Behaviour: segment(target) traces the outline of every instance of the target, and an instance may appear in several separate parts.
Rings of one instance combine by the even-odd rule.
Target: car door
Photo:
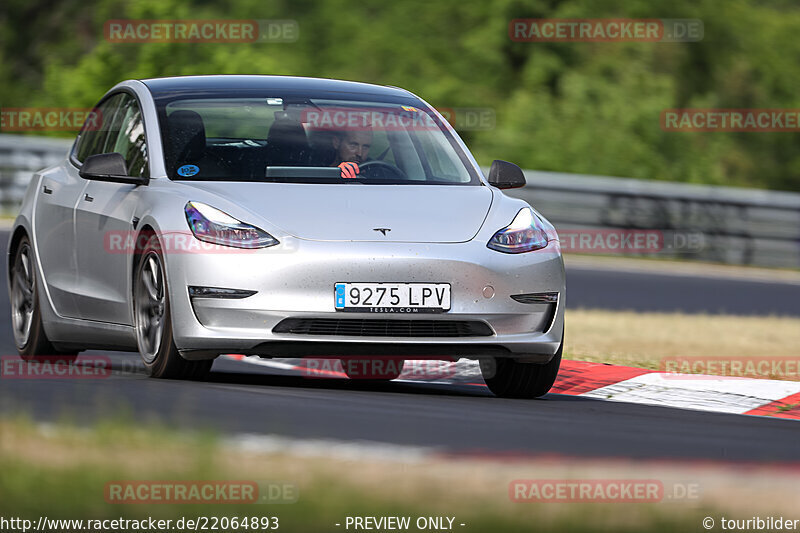
[[[134,230],[132,221],[138,196],[138,185],[88,180],[87,185],[78,199],[75,211],[75,224],[79,290],[76,297],[81,318],[119,324],[132,324],[132,313],[129,301],[129,271],[133,250],[124,246],[124,242],[129,242]],[[109,135],[103,153],[117,152],[124,156],[129,176],[148,177],[149,171],[144,126],[140,107],[135,97],[125,92],[120,100],[110,127]]]
[[[38,190],[34,215],[37,254],[44,273],[43,279],[55,312],[62,316],[79,317],[76,297],[78,268],[74,227],[74,209],[87,183],[78,173],[78,167],[74,164],[103,149],[108,133],[107,122],[119,99],[112,96],[100,102],[85,123],[68,159],[63,165],[44,173]]]

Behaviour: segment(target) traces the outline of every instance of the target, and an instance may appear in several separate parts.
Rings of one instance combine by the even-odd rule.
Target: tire
[[[44,358],[72,363],[77,357],[77,352],[58,351],[47,337],[43,327],[41,309],[37,284],[36,265],[33,250],[29,239],[26,234],[20,240],[15,251],[14,258],[9,275],[10,283],[11,321],[16,346],[21,359],[28,361],[32,361],[38,358]]]
[[[481,368],[484,380],[490,390],[495,396],[503,398],[510,398],[531,399],[543,396],[551,389],[557,377],[562,356],[563,342],[562,337],[562,344],[550,362],[544,364],[526,363],[520,363],[510,358],[497,358],[493,360],[494,364],[486,365],[482,364]]]
[[[344,358],[340,359],[345,373],[349,379],[356,380],[379,381],[390,381],[399,377],[404,367],[405,360],[394,357],[388,357],[386,358],[369,358],[365,359],[355,358]]]
[[[134,326],[140,354],[148,375],[155,378],[201,380],[206,379],[214,360],[188,361],[181,356],[173,340],[169,294],[165,272],[163,255],[157,236],[151,235],[141,253],[141,258],[136,266],[133,289],[134,309]]]

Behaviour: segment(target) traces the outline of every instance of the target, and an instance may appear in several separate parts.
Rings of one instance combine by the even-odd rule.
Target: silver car
[[[527,203],[500,191],[526,184],[518,166],[497,160],[486,178],[461,139],[437,110],[404,89],[335,80],[272,76],[199,76],[126,81],[113,87],[98,103],[62,163],[33,175],[9,242],[8,257],[13,329],[19,353],[27,359],[51,355],[72,361],[83,350],[138,351],[151,377],[203,379],[217,356],[233,352],[270,358],[303,357],[379,359],[478,359],[489,390],[502,397],[538,397],[550,390],[558,371],[563,345],[565,278],[559,242],[551,224]],[[393,379],[399,372],[389,372],[376,378]]]

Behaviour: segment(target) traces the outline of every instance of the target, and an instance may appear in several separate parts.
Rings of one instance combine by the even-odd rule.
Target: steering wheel
[[[366,174],[367,177],[382,179],[386,179],[407,180],[408,178],[404,171],[398,167],[390,163],[380,160],[372,160],[359,164],[359,174],[362,175]]]

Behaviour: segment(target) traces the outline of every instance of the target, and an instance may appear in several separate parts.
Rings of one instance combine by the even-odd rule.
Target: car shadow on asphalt
[[[345,378],[327,378],[307,377],[289,373],[282,374],[272,373],[240,372],[224,370],[210,372],[207,381],[212,383],[234,385],[283,387],[373,392],[440,395],[471,397],[492,397],[491,393],[484,386],[472,385],[461,383],[434,383],[403,381],[393,381],[353,380]]]
[[[489,398],[493,400],[507,402],[580,401],[580,397],[552,393],[534,400],[496,399],[483,383],[479,376],[461,377],[433,382],[412,380],[378,381],[328,377],[305,376],[299,370],[272,368],[248,364],[237,361],[218,359],[204,383],[234,386],[287,388],[379,393],[458,397],[463,398]],[[131,354],[115,353],[112,359],[112,369],[121,375],[145,375],[145,370],[137,356]]]

